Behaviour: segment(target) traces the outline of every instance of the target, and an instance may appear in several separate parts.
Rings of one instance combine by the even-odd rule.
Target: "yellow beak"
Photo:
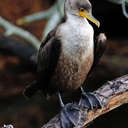
[[[82,13],[82,11],[78,11],[78,13],[81,17],[86,18],[92,22],[97,26],[100,27],[100,22],[95,18],[91,15],[89,15],[89,14],[85,9]]]

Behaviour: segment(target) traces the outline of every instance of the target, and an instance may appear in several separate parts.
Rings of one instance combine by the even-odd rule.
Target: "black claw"
[[[64,128],[72,128],[73,126],[77,126],[78,124],[79,119],[80,109],[78,105],[70,103],[69,103],[65,105],[62,109],[60,113],[60,119],[61,127]]]
[[[82,88],[81,87],[82,94],[79,104],[80,106],[85,107],[89,109],[100,108],[102,108],[102,104],[101,103],[94,93],[89,93],[91,92],[88,93],[84,92]]]

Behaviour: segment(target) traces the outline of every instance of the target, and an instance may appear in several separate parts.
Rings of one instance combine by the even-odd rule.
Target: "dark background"
[[[46,101],[42,95],[38,94],[34,97],[29,100],[27,100],[23,97],[22,92],[24,88],[28,83],[34,79],[35,73],[31,72],[30,68],[24,65],[18,57],[12,56],[7,52],[6,53],[0,50],[0,128],[4,124],[13,124],[15,128],[35,128],[40,127],[55,115],[59,110],[59,105],[57,97],[53,97],[50,101]],[[111,80],[115,78],[128,73],[128,32],[127,34],[128,20],[124,16],[120,5],[113,4],[104,0],[91,0],[93,7],[93,13],[96,18],[101,22],[101,26],[99,30],[94,26],[96,33],[101,32],[105,32],[108,38],[106,51],[100,62],[90,78],[87,82],[86,90],[91,91],[99,87],[108,80]],[[17,19],[30,14],[44,10],[50,7],[55,2],[51,0],[12,0],[0,0],[0,16],[1,16],[15,25]],[[89,128],[124,128],[128,127],[128,105],[124,105],[107,114],[100,117],[90,124]],[[19,26],[32,33],[39,39],[41,39],[42,32],[45,25],[47,21],[40,21],[25,25]],[[63,96],[65,103],[71,101],[72,97],[79,99],[79,95],[73,93],[72,96],[66,94]],[[21,44],[23,41],[12,35],[11,38],[19,40]],[[0,28],[0,35],[3,35],[3,30]],[[18,52],[23,52],[22,50]]]

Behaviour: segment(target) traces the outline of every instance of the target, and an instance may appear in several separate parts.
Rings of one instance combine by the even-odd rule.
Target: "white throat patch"
[[[89,56],[92,54],[94,45],[93,38],[94,32],[92,27],[88,22],[85,18],[85,20],[79,17],[71,15],[69,15],[67,21],[63,24],[60,27],[59,31],[57,33],[63,42],[62,43],[62,49],[65,56],[68,57],[74,61],[80,61],[84,60]]]

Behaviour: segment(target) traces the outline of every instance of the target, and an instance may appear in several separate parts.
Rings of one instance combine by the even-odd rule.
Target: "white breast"
[[[93,29],[91,25],[90,25],[86,19],[84,22],[84,19],[73,16],[70,16],[67,21],[67,22],[61,25],[59,31],[60,36],[63,42],[62,45],[63,54],[64,53],[66,57],[68,57],[74,61],[78,61],[79,62],[86,59],[88,56],[92,54],[93,50],[93,43],[94,45],[93,38]]]

